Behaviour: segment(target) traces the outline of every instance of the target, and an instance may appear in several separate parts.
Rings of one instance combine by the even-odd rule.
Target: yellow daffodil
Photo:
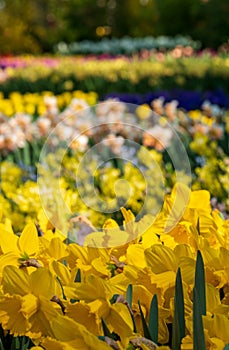
[[[0,318],[3,328],[10,331],[13,335],[26,335],[37,338],[42,334],[52,334],[51,331],[49,321],[58,315],[58,311],[54,308],[53,303],[49,300],[55,295],[56,289],[56,283],[51,273],[46,268],[39,268],[29,275],[21,269],[9,265],[4,268],[3,274],[2,287],[3,293],[0,298]]]
[[[104,342],[87,330],[87,328],[81,324],[76,322],[72,319],[65,316],[60,316],[56,318],[51,322],[52,331],[54,335],[54,339],[50,338],[44,338],[40,343],[48,350],[60,349],[75,350],[79,350],[83,349],[88,350],[94,350],[95,348],[103,350],[108,350],[110,349],[109,345]]]
[[[1,271],[4,266],[11,264],[17,265],[21,262],[28,260],[30,258],[36,258],[39,252],[40,247],[39,246],[39,242],[38,233],[35,224],[27,224],[19,237],[13,233],[12,228],[11,230],[8,226],[8,230],[3,230],[5,229],[0,228],[0,238],[1,242],[0,244],[3,254],[0,258],[2,262],[1,267]]]

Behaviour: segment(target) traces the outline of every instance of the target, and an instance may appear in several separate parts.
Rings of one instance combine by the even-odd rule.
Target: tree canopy
[[[172,36],[177,35],[189,35],[195,40],[200,40],[204,47],[217,48],[228,40],[229,26],[229,11],[228,0],[111,0],[12,0],[0,0],[0,54],[29,52],[34,53],[52,52],[54,45],[61,41],[68,43],[85,39],[98,40],[103,37],[122,37],[127,35],[133,37],[143,37],[147,35],[155,36],[162,35]]]

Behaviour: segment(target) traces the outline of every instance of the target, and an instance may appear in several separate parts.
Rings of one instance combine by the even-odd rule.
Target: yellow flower
[[[111,350],[110,346],[101,340],[99,340],[97,336],[93,335],[90,331],[88,331],[86,327],[81,324],[76,322],[72,319],[65,316],[59,316],[50,322],[55,339],[49,338],[44,338],[41,343],[45,348],[47,350],[80,350],[84,349],[85,350],[92,350],[96,349],[103,350]]]
[[[0,227],[0,246],[2,251],[4,255],[0,258],[2,263],[1,266],[2,271],[3,267],[9,264],[18,265],[19,261],[27,260],[30,258],[36,258],[39,252],[39,240],[37,230],[35,225],[31,223],[32,224],[27,224],[19,237],[15,235],[11,229],[5,230]]]
[[[100,334],[102,332],[101,325],[101,321],[98,315],[98,313],[93,311],[93,307],[90,303],[88,304],[83,301],[81,302],[76,302],[72,304],[68,304],[65,311],[66,316],[70,317],[70,318],[79,323],[83,325],[92,333],[96,335]]]
[[[87,275],[89,276],[85,276],[85,281],[81,282],[82,283],[77,283],[77,288],[75,288],[75,299],[83,300],[87,302],[93,301],[96,299],[109,300],[112,296],[112,292],[109,286],[103,279],[98,277],[94,275]]]
[[[150,116],[151,114],[152,116],[152,111],[149,105],[148,104],[145,104],[141,105],[137,107],[135,113],[136,111],[137,116],[142,120],[148,119]]]
[[[55,281],[51,273],[46,268],[39,268],[29,275],[21,269],[19,269],[13,266],[5,266],[3,273],[2,289],[4,294],[0,296],[0,321],[4,329],[9,330],[11,334],[18,335],[27,335],[35,338],[39,337],[43,334],[50,335],[51,333],[49,321],[58,315],[58,311],[54,308],[53,304],[50,300],[56,292],[56,286]]]

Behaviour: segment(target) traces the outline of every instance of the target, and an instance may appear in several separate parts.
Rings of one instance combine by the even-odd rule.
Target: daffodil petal
[[[26,253],[30,256],[32,256],[36,254],[38,252],[39,248],[39,242],[38,235],[36,227],[33,223],[29,223],[31,224],[27,224],[22,232],[18,242],[19,248],[20,249],[22,253]]]

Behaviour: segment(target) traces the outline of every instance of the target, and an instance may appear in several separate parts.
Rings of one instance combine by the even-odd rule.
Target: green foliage
[[[200,251],[198,251],[197,256],[195,274],[195,281],[193,293],[193,340],[194,350],[202,349],[204,350],[206,349],[205,342],[203,326],[202,315],[206,315],[206,298],[205,281],[205,277],[203,259]]]
[[[206,297],[205,278],[204,265],[202,256],[200,251],[198,251],[197,254],[196,266],[195,275],[195,283],[194,288],[196,291],[197,292],[200,305],[200,309],[199,311],[201,315],[206,315]]]
[[[114,341],[120,340],[120,339],[119,335],[114,332],[110,332],[110,331],[104,319],[102,318],[101,320],[103,332],[104,334],[104,336],[99,336],[99,339],[105,341],[105,337],[107,337],[113,340]]]
[[[4,332],[1,326],[0,327],[0,350],[26,350],[30,349],[34,345],[30,338],[26,336],[20,336],[14,337],[13,335]]]
[[[201,307],[200,296],[197,290],[197,287],[194,287],[193,294],[193,342],[194,350],[198,350],[200,349],[204,350],[206,349],[205,344],[204,332],[203,327],[202,315],[200,311]]]
[[[157,295],[155,294],[152,299],[150,307],[149,316],[149,320],[148,327],[150,335],[151,338],[154,343],[158,343],[158,304]]]
[[[139,307],[144,335],[145,338],[150,340],[157,344],[158,340],[158,304],[157,297],[158,296],[154,295],[151,302],[149,314],[149,319],[148,326],[146,320],[141,307],[140,301],[138,301],[138,305]]]
[[[35,0],[13,0],[15,1],[7,0],[1,0],[2,7],[0,9],[0,45],[2,54],[9,54],[33,53],[35,54],[43,52],[50,52],[55,44],[60,38],[60,29],[63,25],[62,15],[60,12],[61,4],[63,0],[58,1],[54,0],[39,0],[39,2]]]
[[[132,295],[133,291],[132,284],[129,284],[126,292],[126,298],[127,302],[129,305],[132,310]]]
[[[102,325],[104,336],[106,336],[110,338],[112,338],[112,335],[104,319],[103,318],[101,319]]]
[[[126,295],[127,306],[129,310],[131,318],[132,318],[133,326],[133,331],[136,333],[137,332],[136,323],[132,309],[132,303],[133,293],[133,289],[132,284],[129,284],[127,288]]]
[[[156,0],[156,6],[158,15],[157,30],[157,35],[163,34],[166,35],[174,35],[178,34],[185,35],[189,35],[196,40],[200,40],[204,47],[216,48],[228,40],[229,24],[228,20],[229,12],[228,0],[222,0],[221,1],[215,0],[164,0],[164,1]]]
[[[177,272],[176,279],[175,290],[174,303],[174,315],[172,331],[172,350],[180,349],[181,341],[184,336],[185,338],[185,325],[184,304],[184,300],[182,283],[181,272],[179,267]]]
[[[79,282],[80,284],[81,280],[81,271],[82,270],[78,269],[75,277],[74,282]]]
[[[140,301],[138,301],[138,304],[140,312],[142,324],[144,336],[146,338],[152,340],[151,337],[146,321],[141,307]]]
[[[187,35],[202,42],[205,47],[217,48],[228,40],[229,24],[228,20],[229,12],[228,0],[201,0],[124,0],[100,0],[96,1],[91,0],[0,0],[0,37],[1,53],[29,53],[52,52],[55,45],[59,42],[64,41],[68,43],[88,39],[97,41],[103,37],[112,38],[119,38],[124,36],[141,37],[152,35]]]

